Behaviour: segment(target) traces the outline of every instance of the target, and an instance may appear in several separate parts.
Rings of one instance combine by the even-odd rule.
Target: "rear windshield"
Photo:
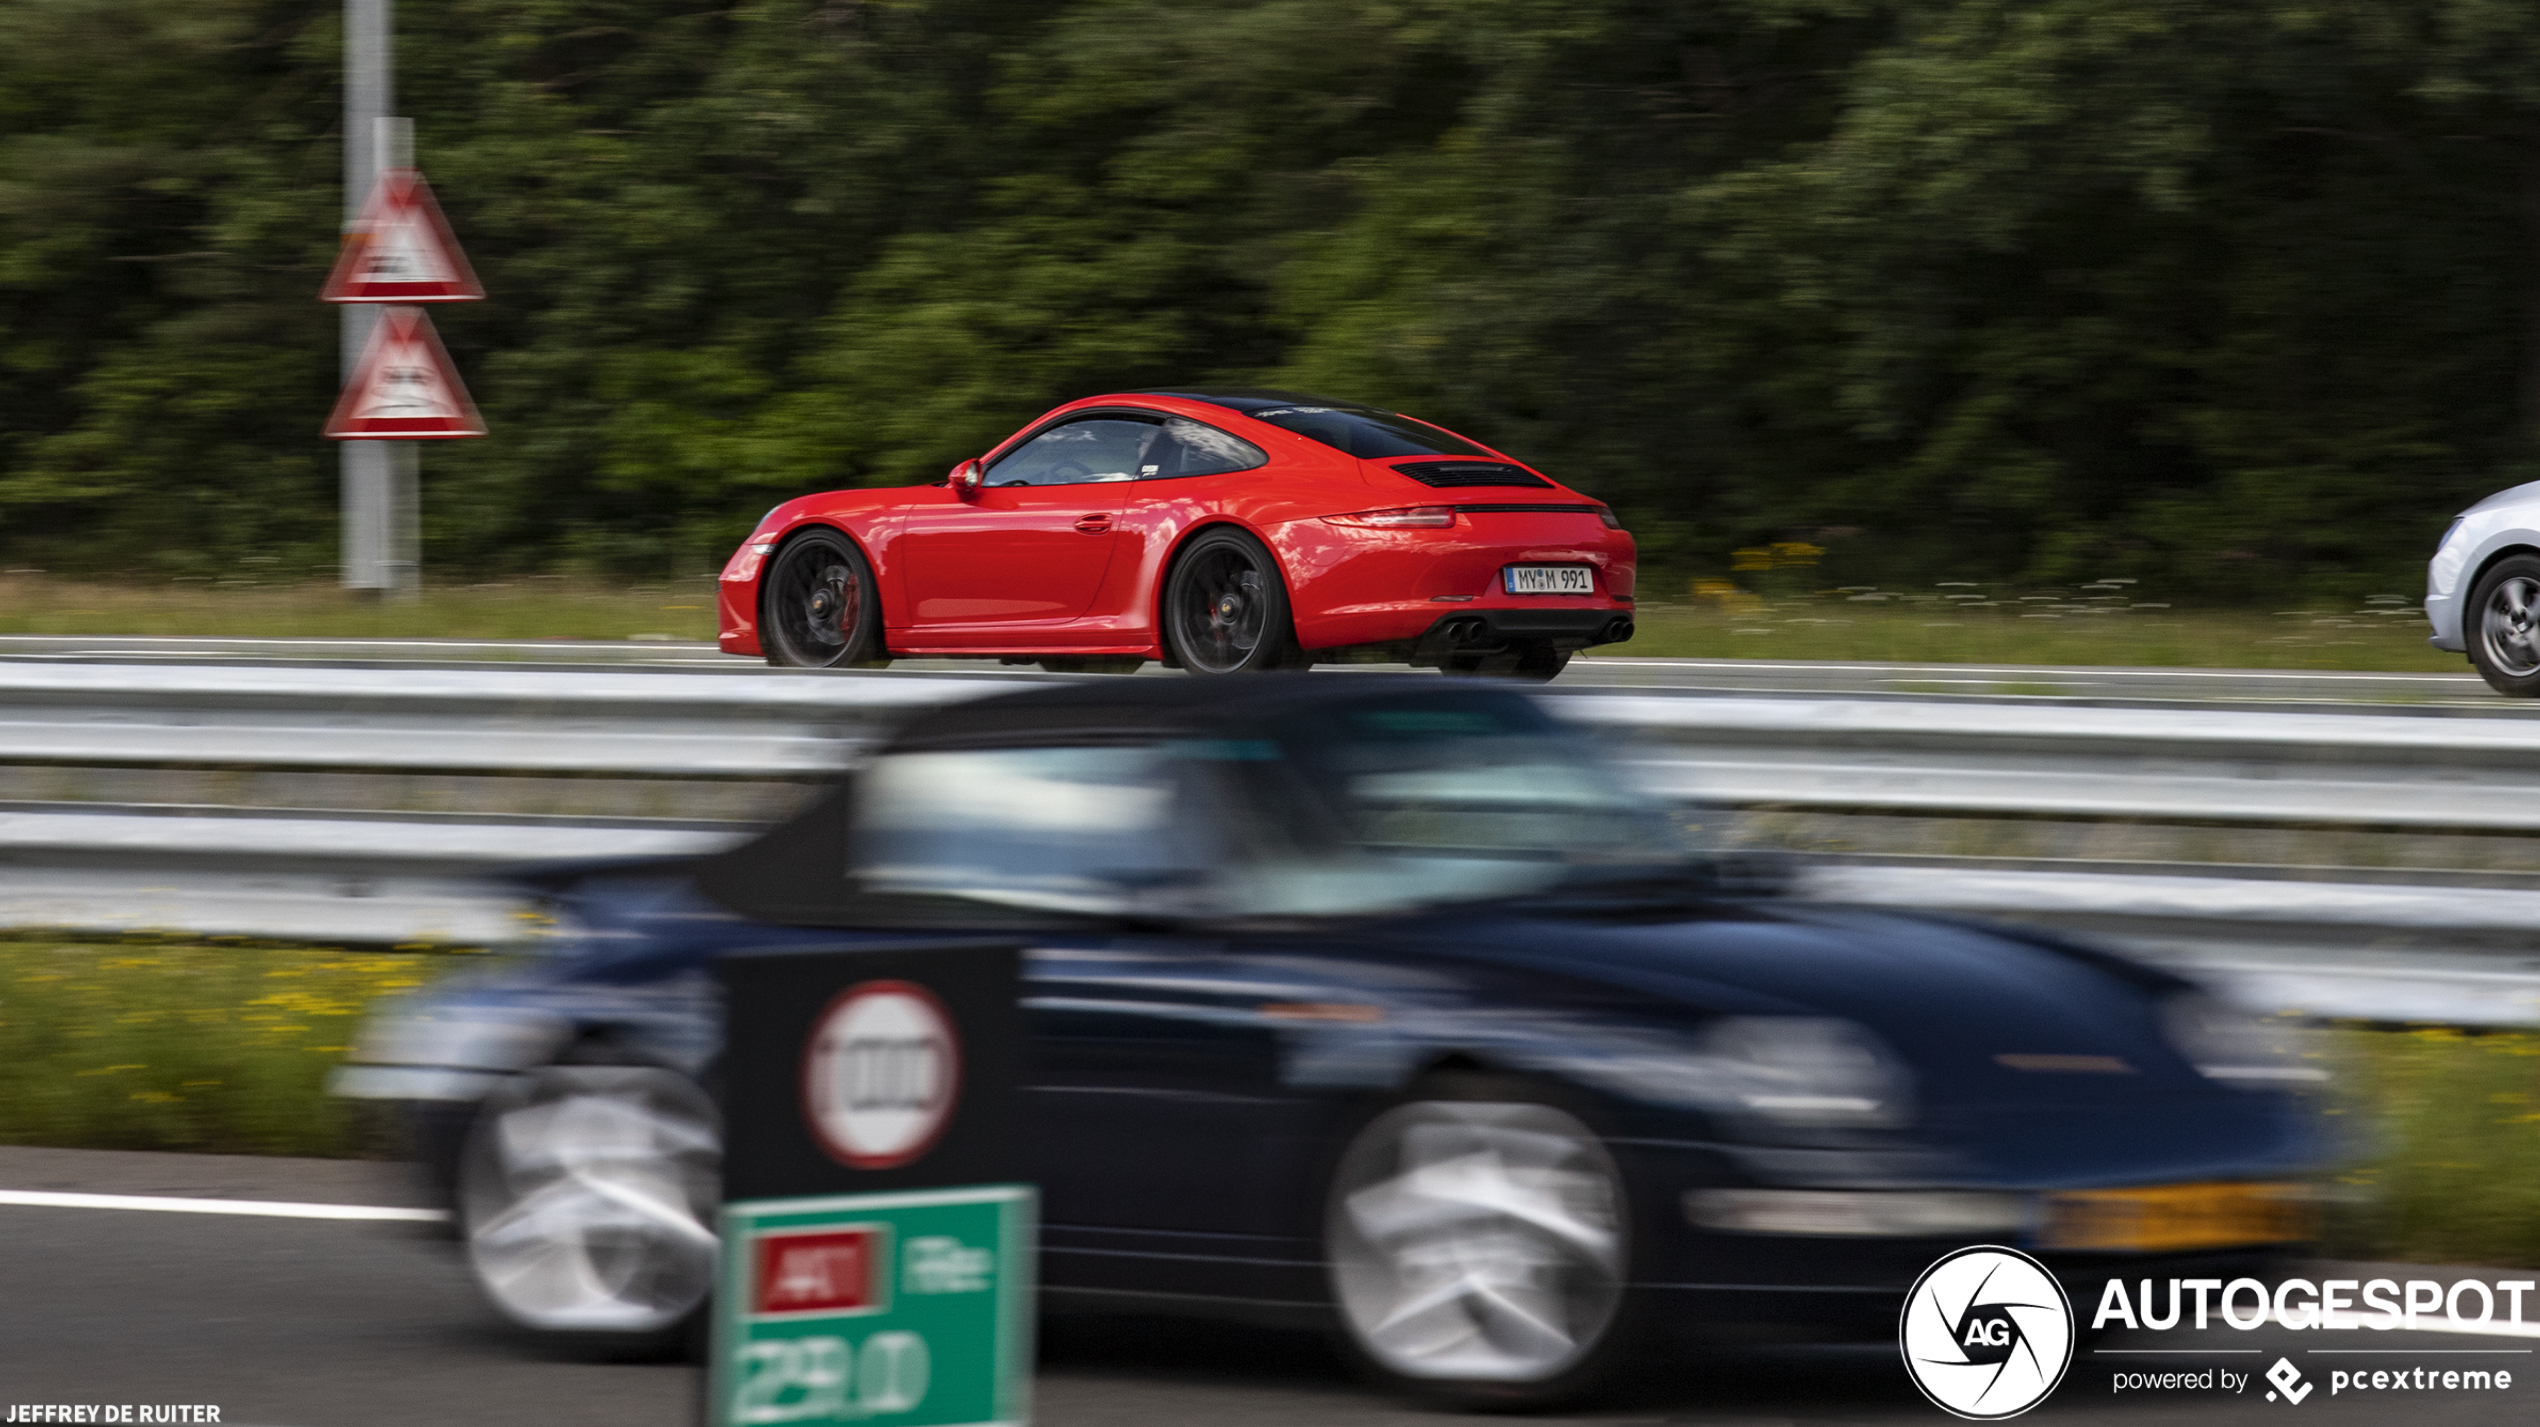
[[[1244,414],[1364,459],[1421,456],[1494,456],[1491,452],[1438,428],[1398,415],[1357,407],[1290,405],[1247,410]]]

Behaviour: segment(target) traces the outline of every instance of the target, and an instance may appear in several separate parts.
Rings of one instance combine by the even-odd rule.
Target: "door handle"
[[[1090,534],[1109,533],[1111,526],[1111,515],[1107,513],[1091,513],[1079,517],[1074,526],[1077,531]]]

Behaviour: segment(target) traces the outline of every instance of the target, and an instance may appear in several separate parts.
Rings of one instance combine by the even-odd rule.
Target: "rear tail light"
[[[1598,517],[1605,528],[1616,530],[1623,530],[1623,525],[1611,507],[1600,504],[1597,508]]]
[[[1456,511],[1449,506],[1425,506],[1381,510],[1323,517],[1326,522],[1351,527],[1375,529],[1440,529],[1453,527],[1456,523]]]

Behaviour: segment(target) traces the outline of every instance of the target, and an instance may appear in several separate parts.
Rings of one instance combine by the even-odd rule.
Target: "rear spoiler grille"
[[[1499,462],[1438,460],[1396,463],[1391,469],[1433,488],[1502,487],[1550,488],[1552,483],[1514,464]]]

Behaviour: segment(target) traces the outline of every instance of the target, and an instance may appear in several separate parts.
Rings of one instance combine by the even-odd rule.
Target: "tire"
[[[2464,615],[2465,640],[2474,666],[2491,688],[2509,697],[2540,697],[2540,556],[2514,555],[2495,563],[2478,581]]]
[[[701,1340],[719,1247],[713,1227],[720,1196],[720,1122],[712,1100],[695,1082],[672,1071],[648,1066],[558,1064],[514,1075],[485,1100],[461,1151],[454,1215],[472,1277],[491,1308],[515,1329],[546,1344],[588,1356],[651,1357],[690,1351]]]
[[[1593,1391],[1627,1355],[1634,1334],[1628,1289],[1633,1242],[1629,1196],[1620,1169],[1592,1127],[1551,1095],[1518,1079],[1462,1074],[1426,1080],[1359,1130],[1337,1161],[1326,1205],[1324,1237],[1341,1350],[1364,1374],[1397,1391],[1462,1408],[1536,1408],[1577,1399]]]
[[[1548,644],[1529,643],[1513,645],[1500,653],[1451,655],[1441,662],[1441,671],[1450,674],[1504,678],[1534,682],[1550,682],[1563,671],[1572,656],[1571,651],[1559,650]]]
[[[1179,665],[1193,674],[1218,675],[1304,667],[1308,660],[1297,646],[1289,601],[1282,577],[1268,550],[1252,537],[1229,527],[1216,527],[1196,535],[1178,556],[1168,577],[1160,606],[1165,646]]]
[[[794,538],[774,554],[762,584],[760,605],[763,646],[770,665],[823,668],[870,664],[882,658],[876,585],[868,562],[850,539],[832,530],[812,530]]]

